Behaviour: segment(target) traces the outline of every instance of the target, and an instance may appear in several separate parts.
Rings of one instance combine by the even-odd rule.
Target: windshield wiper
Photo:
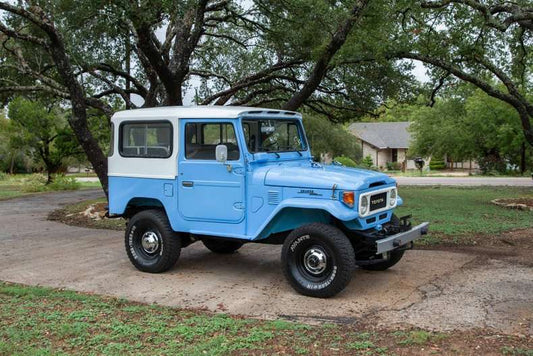
[[[291,146],[281,146],[277,148],[283,150],[287,150],[283,152],[295,152],[299,154],[299,156],[303,156],[301,152],[293,147]]]
[[[264,152],[271,153],[275,154],[277,158],[280,158],[281,157],[278,152],[274,151],[270,150],[272,149],[262,147],[259,149],[262,150]],[[262,151],[258,151],[260,152]]]

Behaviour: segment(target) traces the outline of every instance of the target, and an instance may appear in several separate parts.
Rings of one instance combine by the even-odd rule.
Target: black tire
[[[385,261],[373,264],[358,266],[362,269],[372,271],[384,271],[398,263],[402,258],[404,254],[405,250],[394,250],[389,253],[389,259]],[[396,215],[392,215],[390,223],[393,224],[398,225],[400,224],[400,220]]]
[[[358,266],[362,269],[372,271],[384,271],[398,263],[402,258],[404,254],[405,250],[395,251],[394,250],[390,252],[389,258],[388,260],[373,264]]]
[[[332,297],[342,291],[350,282],[355,266],[355,258],[354,251],[350,242],[343,232],[334,226],[318,223],[313,223],[295,229],[289,234],[284,243],[281,256],[283,272],[292,287],[301,294],[313,297],[324,298]]]
[[[223,254],[231,254],[238,250],[239,248],[243,246],[243,243],[239,241],[235,241],[216,239],[206,239],[202,241],[204,246],[214,253]]]
[[[128,256],[133,265],[139,270],[144,272],[157,273],[163,272],[174,266],[179,257],[181,249],[181,241],[178,233],[174,232],[170,226],[166,214],[160,210],[144,210],[134,215],[128,223],[125,236],[125,245]]]

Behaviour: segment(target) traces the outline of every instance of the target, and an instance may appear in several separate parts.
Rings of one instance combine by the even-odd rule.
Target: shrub
[[[44,175],[40,174],[33,174],[28,176],[22,180],[22,185],[21,190],[24,192],[40,192],[46,190],[46,185],[47,179]]]
[[[357,165],[355,161],[348,157],[344,156],[337,156],[339,157],[335,157],[334,160],[335,161],[347,167],[357,167]]]
[[[444,158],[432,157],[430,162],[429,165],[430,170],[442,170],[446,168],[446,164],[443,159]]]
[[[386,165],[386,167],[388,171],[396,170],[401,170],[402,166],[401,163],[397,162],[387,162]]]
[[[80,188],[81,184],[77,181],[75,177],[68,177],[64,175],[56,175],[53,180],[48,186],[49,189],[54,190],[76,190]]]
[[[369,169],[372,168],[373,164],[372,156],[368,155],[361,161],[360,166],[363,168]]]
[[[484,175],[491,175],[502,174],[506,172],[507,165],[503,159],[498,156],[494,155],[487,155],[489,156],[479,157],[478,162],[480,169]]]
[[[0,181],[4,181],[7,180],[8,176],[6,173],[2,172],[0,172]]]

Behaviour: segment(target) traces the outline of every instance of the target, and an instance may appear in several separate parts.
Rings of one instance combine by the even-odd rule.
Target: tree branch
[[[348,36],[355,24],[361,16],[362,12],[365,8],[367,6],[368,0],[358,0],[352,8],[348,19],[341,23],[333,35],[330,41],[316,62],[312,71],[303,87],[290,98],[288,102],[283,105],[283,109],[288,110],[297,110],[312,94],[320,84],[327,72],[330,61],[337,52],[344,44]]]

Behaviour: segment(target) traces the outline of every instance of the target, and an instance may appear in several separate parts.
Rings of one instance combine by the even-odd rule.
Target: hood
[[[331,189],[334,184],[337,184],[337,189],[352,190],[361,190],[368,189],[372,183],[390,184],[394,184],[396,181],[385,174],[369,170],[350,168],[341,166],[329,165],[290,166],[280,165],[270,168],[265,177],[265,184],[272,186],[295,187],[319,189]]]

